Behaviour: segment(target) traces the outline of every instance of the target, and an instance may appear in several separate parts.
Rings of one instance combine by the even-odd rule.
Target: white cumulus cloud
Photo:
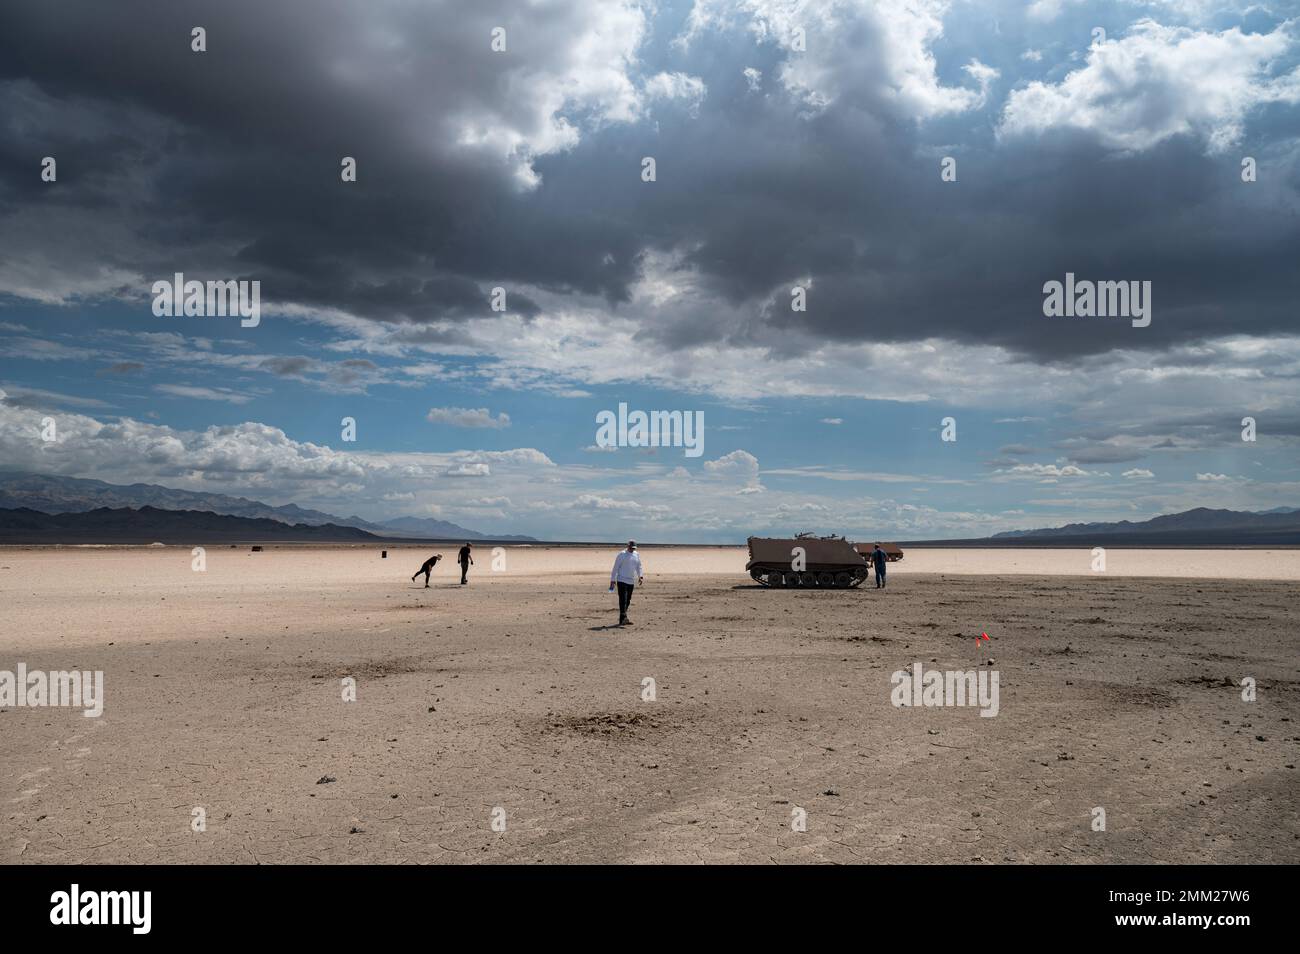
[[[1295,47],[1293,27],[1285,23],[1270,33],[1244,33],[1237,27],[1216,33],[1162,25],[1147,18],[1136,23],[1126,36],[1090,47],[1085,65],[1057,83],[1032,82],[1009,95],[999,128],[1000,135],[1039,134],[1058,127],[1089,131],[1111,149],[1142,152],[1174,136],[1187,135],[1203,140],[1208,152],[1220,152],[1240,141],[1247,116],[1258,107],[1272,102],[1300,103],[1300,69],[1274,76],[1270,68]]]
[[[510,426],[510,417],[502,411],[494,418],[487,408],[474,409],[454,407],[430,408],[426,417],[431,423],[444,424],[458,427],[502,429]]]

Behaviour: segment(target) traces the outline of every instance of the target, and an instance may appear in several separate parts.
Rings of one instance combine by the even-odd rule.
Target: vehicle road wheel
[[[822,587],[829,588],[833,586],[835,580],[834,575],[828,572],[820,572],[817,576],[818,585]]]
[[[816,585],[816,574],[810,571],[805,571],[800,574],[801,585],[808,587],[812,587]]]
[[[835,585],[839,588],[848,588],[851,584],[852,578],[848,572],[838,572],[835,577]]]
[[[770,586],[779,588],[785,585],[784,575],[779,571],[771,571],[767,576],[767,581]]]
[[[784,574],[784,585],[787,587],[798,587],[800,584],[799,574],[794,572],[788,572]]]

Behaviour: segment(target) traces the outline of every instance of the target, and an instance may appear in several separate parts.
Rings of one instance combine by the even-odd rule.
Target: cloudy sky
[[[0,467],[231,493],[365,517],[438,516],[476,529],[553,538],[738,541],[751,532],[817,530],[896,539],[972,535],[1081,520],[1138,519],[1200,505],[1255,509],[1300,505],[1300,326],[1300,4],[1227,0],[910,0],[482,1],[388,0],[225,0],[221,3],[7,0],[0,56]],[[1043,316],[1043,285],[1070,272],[1082,279],[1152,282],[1152,322]],[[190,279],[260,281],[262,318],[255,328],[228,317],[155,317],[150,287],[179,271]],[[704,412],[704,451],[595,447],[597,413],[623,402],[635,409]],[[1242,441],[1242,417],[1257,419],[1258,441]],[[356,159],[356,182],[341,181],[342,158]],[[55,418],[58,440],[41,440],[44,418]],[[342,418],[356,419],[356,441],[342,440]],[[791,309],[794,286],[806,289],[806,311]],[[944,417],[956,419],[956,441],[941,440]],[[206,52],[191,49],[195,26],[206,29]],[[56,159],[56,181],[42,180],[43,158]],[[505,289],[506,311],[492,310],[492,288]]]

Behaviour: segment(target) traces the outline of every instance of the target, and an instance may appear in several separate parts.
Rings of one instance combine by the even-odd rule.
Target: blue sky
[[[556,3],[547,6],[369,3],[177,5],[114,19],[93,3],[71,3],[67,28],[42,4],[20,2],[0,50],[0,440],[6,468],[232,493],[362,517],[435,516],[481,530],[570,539],[741,541],[747,534],[814,530],[899,539],[975,535],[1076,521],[1138,519],[1200,505],[1255,509],[1298,504],[1300,342],[1294,316],[1300,173],[1300,36],[1294,6],[1205,2],[812,2]],[[1044,318],[1042,285],[1071,271],[1086,279],[1153,282],[1153,321]],[[150,285],[178,270],[195,279],[261,281],[262,319],[153,316]],[[705,451],[594,447],[598,411],[631,408],[704,412]],[[340,156],[358,158],[358,181],[340,182]],[[191,50],[190,29],[206,23],[208,50]],[[58,180],[41,181],[42,157],[58,158]],[[1258,441],[1241,440],[1243,416],[1257,419]],[[357,419],[357,441],[341,440],[341,418]],[[507,51],[488,48],[496,25],[507,29]],[[656,158],[657,181],[641,181],[643,157]],[[806,289],[807,311],[790,309],[793,286]],[[487,305],[494,287],[507,291],[504,313]],[[942,418],[956,419],[956,441],[941,441]],[[41,440],[42,420],[54,417],[59,440]],[[943,158],[956,158],[956,181],[940,178]],[[1257,180],[1242,181],[1242,158],[1255,161]]]

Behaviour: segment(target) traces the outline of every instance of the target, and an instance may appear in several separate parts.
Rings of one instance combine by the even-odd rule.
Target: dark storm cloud
[[[318,367],[318,362],[311,358],[300,356],[287,356],[264,359],[258,367],[280,376],[289,377],[300,376]]]
[[[901,341],[934,337],[1001,346],[1044,362],[1073,361],[1114,348],[1159,348],[1215,335],[1293,332],[1300,226],[1293,212],[1300,177],[1285,154],[1267,146],[1296,133],[1295,109],[1279,108],[1250,128],[1259,153],[1276,157],[1256,184],[1239,181],[1239,150],[1210,156],[1196,137],[1176,137],[1136,155],[1115,155],[1082,132],[995,138],[998,99],[935,124],[951,147],[940,151],[915,116],[875,95],[884,38],[867,25],[853,27],[858,57],[845,93],[830,109],[813,116],[776,79],[786,53],[743,32],[703,32],[685,51],[664,41],[681,27],[682,10],[671,6],[647,42],[642,72],[681,71],[700,77],[709,90],[700,103],[657,103],[651,118],[587,123],[576,108],[567,118],[582,132],[576,144],[530,157],[541,185],[521,187],[521,158],[457,143],[465,129],[525,131],[534,142],[554,132],[529,109],[536,91],[520,64],[552,65],[554,76],[569,76],[562,53],[590,12],[557,4],[540,17],[509,3],[403,5],[320,2],[152,3],[10,2],[0,40],[0,89],[8,116],[0,149],[0,209],[58,208],[44,232],[33,236],[65,270],[87,266],[59,243],[80,212],[120,222],[119,243],[90,245],[101,263],[149,277],[202,266],[262,280],[266,299],[341,309],[369,319],[418,324],[492,315],[487,300],[495,283],[602,296],[618,314],[652,252],[671,253],[696,273],[706,298],[676,314],[641,314],[642,334],[678,348],[718,339],[792,353],[821,341]],[[1152,281],[1152,326],[1134,329],[1127,321],[1044,318],[1042,284],[1069,272],[1083,279]],[[33,171],[41,156],[54,153],[62,163],[58,190],[42,189]],[[508,55],[487,51],[489,30],[500,23],[511,31]],[[525,293],[510,291],[510,311],[535,316],[542,308]],[[452,331],[410,329],[404,340],[455,341]],[[958,159],[958,182],[941,182],[938,159],[948,153]],[[807,313],[790,311],[790,287],[809,284]],[[339,182],[341,157],[357,158],[359,182]],[[209,52],[191,53],[188,33],[206,26]],[[658,182],[640,182],[641,157],[656,157]],[[1016,51],[997,39],[997,66],[1013,69]],[[763,73],[758,92],[741,73],[747,66]],[[742,318],[716,321],[711,301]],[[946,64],[946,83],[972,86]],[[271,367],[288,376],[307,368]]]
[[[6,28],[0,35],[0,81],[7,81],[3,201],[5,207],[77,197],[90,206],[86,176],[108,180],[133,247],[102,250],[105,257],[146,275],[169,273],[182,249],[234,243],[236,265],[264,281],[267,297],[349,309],[367,317],[428,319],[488,313],[490,280],[523,280],[600,289],[572,260],[591,250],[565,242],[564,223],[520,225],[513,212],[518,193],[508,162],[452,149],[453,115],[473,109],[480,90],[492,90],[500,71],[486,47],[490,24],[515,22],[510,3],[479,4],[470,16],[459,4],[388,7],[302,0],[284,3],[178,4],[73,2],[58,9],[28,2],[6,10]],[[517,56],[527,55],[530,40],[541,48],[562,46],[565,18],[551,17],[516,33]],[[101,105],[135,121],[120,132],[86,125],[87,104]],[[51,152],[60,160],[60,181],[53,191],[29,173]],[[190,52],[190,29],[199,24],[208,30],[208,53]],[[536,315],[538,306],[524,294],[512,294],[509,305],[517,314]],[[357,183],[340,182],[340,160],[355,156],[360,174]]]
[[[1112,447],[1104,444],[1085,446],[1078,444],[1071,444],[1065,450],[1065,456],[1070,462],[1079,464],[1120,463],[1140,460],[1149,452],[1150,446],[1137,449]]]

